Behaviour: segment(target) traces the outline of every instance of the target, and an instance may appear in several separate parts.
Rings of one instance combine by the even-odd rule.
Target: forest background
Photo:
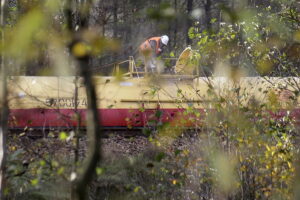
[[[165,34],[170,37],[170,42],[165,53],[164,57],[177,57],[189,44],[202,55],[201,66],[213,72],[213,67],[225,57],[229,61],[231,66],[243,68],[247,70],[248,75],[257,75],[261,72],[268,71],[263,68],[276,69],[280,75],[287,75],[292,71],[288,68],[293,67],[294,73],[298,65],[299,18],[298,14],[299,2],[295,1],[263,1],[247,0],[239,1],[233,0],[229,1],[221,0],[216,1],[180,0],[169,1],[155,0],[138,1],[132,0],[116,0],[112,1],[95,1],[90,9],[88,24],[91,31],[99,37],[114,38],[118,43],[118,51],[112,52],[103,52],[94,56],[89,62],[89,67],[107,74],[107,68],[112,68],[109,64],[126,60],[131,56],[138,58],[138,47],[146,39],[153,36],[160,36]],[[54,49],[47,46],[40,47],[40,43],[34,42],[29,52],[35,55],[24,63],[9,62],[9,68],[13,74],[31,75],[53,73],[54,63],[51,59]],[[14,27],[20,18],[38,4],[40,1],[16,1],[10,0],[5,10],[6,27]],[[48,16],[49,26],[55,30],[66,27],[66,17],[64,13],[65,2],[61,0],[57,9]],[[80,28],[79,7],[75,0],[73,6],[75,10],[72,14],[72,25],[75,31]],[[216,45],[220,47],[227,45],[227,49],[218,49],[218,55],[211,49],[205,47]]]

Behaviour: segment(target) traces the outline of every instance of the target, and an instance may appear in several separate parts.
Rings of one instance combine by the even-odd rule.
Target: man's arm
[[[159,46],[158,51],[160,55],[163,51],[163,49],[164,45],[161,40],[159,40],[159,43],[158,48]]]
[[[157,49],[157,42],[154,40],[150,40],[149,42],[151,46],[152,50],[153,49],[155,57],[156,56],[159,56],[162,52],[161,43],[160,41]]]

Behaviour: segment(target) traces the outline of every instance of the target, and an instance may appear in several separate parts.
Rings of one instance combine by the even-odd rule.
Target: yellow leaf
[[[239,159],[239,161],[242,162],[244,160],[242,156],[240,154]]]
[[[89,51],[89,49],[88,45],[82,42],[79,42],[75,44],[72,48],[72,50],[71,50],[73,55],[80,58],[81,57],[83,57],[87,55]]]
[[[15,148],[17,147],[14,146],[10,147],[11,152],[12,151],[15,151],[17,149]]]
[[[297,30],[294,34],[294,40],[298,42],[300,42],[300,29],[298,32]]]
[[[176,185],[177,184],[177,180],[175,178],[172,182],[172,184]]]
[[[185,149],[183,152],[183,154],[187,156],[187,154],[188,156],[190,152],[189,151],[189,150]]]
[[[272,151],[271,154],[273,157],[275,153],[275,151]]]
[[[257,65],[257,69],[261,74],[265,74],[271,71],[273,67],[274,63],[272,61],[268,60],[263,60],[263,59],[259,61],[258,61]]]
[[[292,168],[292,166],[291,162],[287,162],[289,168]]]
[[[239,169],[243,172],[247,171],[246,170],[246,166],[244,165]]]

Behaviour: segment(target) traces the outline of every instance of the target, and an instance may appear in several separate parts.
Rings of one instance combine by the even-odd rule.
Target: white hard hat
[[[163,35],[162,37],[161,35],[161,40],[164,45],[167,45],[169,40],[169,37],[167,35]]]

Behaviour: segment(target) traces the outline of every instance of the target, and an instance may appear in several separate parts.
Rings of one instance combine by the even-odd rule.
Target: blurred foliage
[[[153,148],[143,154],[115,160],[108,159],[96,169],[97,176],[91,188],[99,198],[118,199],[294,199],[294,185],[300,181],[295,179],[299,145],[298,131],[293,117],[287,112],[285,116],[275,118],[280,102],[276,95],[268,92],[268,103],[250,102],[246,105],[239,104],[239,97],[245,95],[236,88],[231,89],[236,92],[236,96],[221,96],[216,93],[213,86],[209,85],[208,94],[218,101],[202,114],[191,105],[180,115],[176,116],[175,121],[165,124],[158,120],[151,120],[146,130]],[[262,1],[255,6],[247,7],[244,0],[234,7],[230,7],[220,4],[224,20],[213,18],[208,22],[211,26],[204,28],[196,20],[187,33],[192,40],[194,52],[190,62],[200,66],[204,74],[224,75],[235,80],[247,75],[299,76],[300,28],[299,2],[279,0],[277,1]],[[73,42],[72,53],[79,58],[87,56],[99,56],[108,51],[115,52],[119,51],[119,42],[108,38],[100,34],[101,28],[96,26],[86,30],[73,30],[83,37],[71,42],[70,34],[66,29],[65,17],[62,11],[65,2],[56,0],[40,1],[34,0],[28,1],[22,0],[19,7],[10,6],[10,15],[5,28],[5,45],[0,48],[6,53],[11,74],[16,69],[20,70],[18,74],[25,74],[26,68],[33,62],[48,62],[49,69],[39,69],[37,74],[48,75],[75,75],[76,70],[66,48]],[[74,164],[72,156],[65,152],[59,152],[57,148],[52,149],[48,139],[39,144],[22,146],[8,144],[9,154],[7,166],[7,183],[6,194],[8,199],[70,199],[70,184],[76,177],[74,170],[80,162]],[[174,20],[177,13],[167,1],[147,9],[147,16],[158,21],[161,19]],[[71,152],[75,146],[75,139],[71,133],[61,132],[57,143],[51,145],[70,145]],[[193,124],[198,133],[191,137],[181,137],[183,132],[181,124]],[[177,95],[178,109],[184,96],[179,89]],[[186,145],[175,145],[185,138],[190,138]],[[294,85],[296,100],[299,94],[298,85]],[[142,1],[132,1],[137,3],[132,10],[142,5]],[[161,88],[152,87],[153,96]],[[162,114],[158,111],[152,114],[158,119]],[[46,146],[48,151],[40,152],[42,146]],[[169,57],[175,57],[175,53],[171,52]],[[115,75],[121,79],[120,72]],[[20,140],[20,138],[12,138],[13,141]]]
[[[298,68],[299,62],[299,45],[297,38],[300,26],[299,12],[299,8],[295,2],[289,2],[273,1],[264,8],[260,7],[252,8],[242,7],[237,10],[223,7],[224,16],[227,20],[218,23],[214,17],[210,22],[214,28],[202,30],[196,25],[189,30],[189,37],[195,41],[197,45],[198,53],[202,56],[200,62],[201,67],[208,67],[212,73],[218,63],[228,63],[233,70],[238,69],[245,71],[245,74],[254,75],[289,76],[298,76],[299,72]]]

